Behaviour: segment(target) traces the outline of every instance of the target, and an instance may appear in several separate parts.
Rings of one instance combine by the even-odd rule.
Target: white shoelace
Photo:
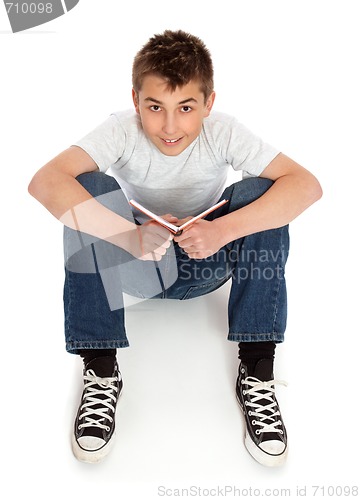
[[[281,420],[277,420],[273,417],[281,416],[273,397],[275,393],[274,384],[288,385],[285,381],[269,380],[271,381],[261,381],[254,377],[248,377],[244,380],[242,380],[242,384],[250,387],[250,389],[244,389],[244,395],[249,395],[251,402],[245,401],[245,405],[252,408],[248,412],[249,416],[257,417],[252,422],[252,424],[261,426],[261,429],[255,430],[256,434],[271,432],[277,432],[283,435],[283,430],[277,427],[281,424]],[[268,404],[258,404],[259,400],[265,400],[269,402]]]
[[[97,427],[109,431],[110,427],[104,423],[108,420],[112,424],[113,418],[106,412],[109,408],[113,414],[115,411],[115,407],[117,399],[113,392],[117,393],[118,387],[116,386],[117,378],[113,377],[103,378],[97,376],[93,370],[88,370],[84,376],[85,390],[83,400],[84,402],[81,407],[81,411],[83,411],[79,417],[79,420],[85,419],[85,423],[79,424],[79,429],[86,427]],[[97,405],[102,405],[98,408],[93,407]],[[94,416],[100,417],[97,420]],[[101,398],[97,397],[101,394]]]

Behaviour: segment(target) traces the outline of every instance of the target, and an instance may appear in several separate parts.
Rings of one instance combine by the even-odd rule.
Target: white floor
[[[3,483],[11,485],[10,498],[19,498],[30,493],[44,498],[66,485],[71,498],[105,492],[132,498],[142,494],[147,498],[176,496],[182,488],[182,496],[222,496],[222,492],[229,496],[269,494],[270,489],[277,496],[302,495],[306,486],[309,497],[313,486],[352,486],[358,476],[358,459],[353,457],[358,443],[357,422],[357,356],[352,348],[341,342],[341,334],[349,331],[350,317],[336,309],[350,300],[335,297],[309,277],[318,269],[318,281],[325,280],[327,266],[319,266],[320,248],[315,253],[301,242],[302,225],[293,239],[293,255],[288,264],[289,314],[286,342],[277,348],[276,377],[288,381],[288,387],[279,386],[277,393],[289,434],[290,450],[287,464],[279,469],[268,469],[256,463],[248,454],[243,445],[244,424],[235,396],[234,387],[238,363],[236,343],[226,341],[227,329],[226,309],[228,285],[208,296],[190,301],[145,301],[127,309],[128,336],[132,347],[119,351],[118,355],[124,380],[124,390],[118,405],[116,446],[104,462],[95,466],[78,463],[71,453],[70,438],[74,415],[81,391],[81,363],[78,357],[66,353],[63,344],[61,295],[62,291],[62,268],[54,275],[43,253],[29,245],[29,255],[33,265],[21,287],[22,308],[12,307],[10,300],[6,312],[19,327],[4,332],[6,349],[1,365],[2,395],[2,443],[7,460]],[[32,228],[34,234],[56,261],[61,262],[61,230],[49,220],[48,232]],[[29,206],[37,217],[38,207],[30,201]],[[19,282],[10,286],[9,293],[15,293]]]

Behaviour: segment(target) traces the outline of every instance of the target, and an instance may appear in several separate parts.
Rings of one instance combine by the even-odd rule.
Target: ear
[[[213,91],[208,98],[205,104],[205,117],[207,117],[209,116],[213,106],[215,100],[215,96],[216,96],[215,92]]]
[[[132,97],[136,113],[140,114],[139,107],[138,97],[138,93],[133,89],[132,90]]]

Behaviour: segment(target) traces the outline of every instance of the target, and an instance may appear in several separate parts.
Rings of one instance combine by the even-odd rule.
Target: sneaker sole
[[[245,430],[245,434],[244,443],[246,448],[249,453],[256,461],[262,465],[269,467],[275,467],[282,466],[286,462],[288,451],[288,445],[285,449],[280,455],[272,455],[267,453],[259,448],[253,441],[248,431],[247,426],[246,420],[245,411],[238,395],[236,393],[236,397],[244,418]]]

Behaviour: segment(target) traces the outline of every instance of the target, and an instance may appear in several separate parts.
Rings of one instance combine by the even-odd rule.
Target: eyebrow
[[[192,102],[196,103],[198,102],[195,98],[191,97],[178,102],[178,105],[181,105],[186,104]],[[147,98],[143,99],[148,102],[152,102],[159,105],[163,105],[163,102],[151,97],[147,97]]]

